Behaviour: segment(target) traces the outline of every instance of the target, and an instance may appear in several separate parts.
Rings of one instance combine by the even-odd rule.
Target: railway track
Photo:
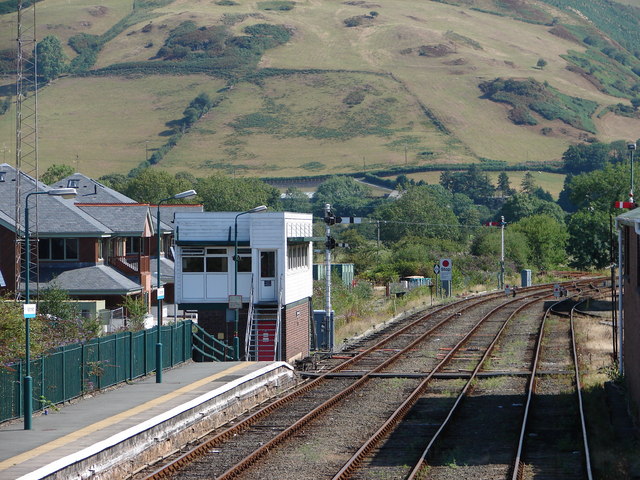
[[[498,338],[520,311],[540,302],[542,297],[551,295],[549,286],[526,289],[516,298],[505,298],[504,294],[492,294],[456,302],[408,320],[405,325],[396,327],[394,332],[385,332],[371,345],[360,345],[348,360],[330,367],[305,385],[223,431],[215,434],[198,446],[180,455],[168,465],[134,478],[347,478],[360,469],[359,465],[379,462],[384,455],[378,446],[381,439],[393,439],[394,427],[403,420],[416,404],[435,405],[431,414],[434,418],[451,408],[451,385],[464,380],[465,385],[456,399],[468,395],[474,378],[484,376],[481,367],[498,343]],[[361,470],[365,478],[370,478],[366,470]],[[376,448],[378,455],[371,455]]]

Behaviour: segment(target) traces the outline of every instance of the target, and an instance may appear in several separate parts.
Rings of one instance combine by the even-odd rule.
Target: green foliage
[[[286,211],[306,213],[310,213],[312,210],[310,199],[306,193],[295,187],[289,187],[285,193],[284,197],[281,199],[282,209]]]
[[[529,245],[525,234],[519,231],[508,229],[505,233],[505,258],[514,264],[514,270],[518,271],[528,266],[529,259],[531,256],[531,249]],[[483,228],[473,239],[470,249],[470,253],[475,256],[484,257],[495,259],[500,257],[501,251],[501,233],[499,228]]]
[[[222,6],[232,6],[239,5],[238,3],[232,0],[220,0],[216,1],[216,4]]]
[[[6,113],[9,109],[12,103],[12,98],[11,96],[7,96],[2,100],[0,100],[0,115],[2,115]]]
[[[571,177],[565,186],[565,191],[570,201],[577,209],[588,208],[605,212],[611,212],[615,201],[622,201],[628,199],[630,171],[629,166],[621,163],[617,164],[606,163],[601,169]],[[634,188],[638,187],[637,182]]]
[[[268,10],[283,11],[288,11],[292,10],[295,6],[296,2],[292,1],[284,0],[275,0],[273,1],[268,1],[258,2],[257,5],[258,9],[265,10],[270,11]]]
[[[387,202],[379,206],[374,213],[374,217],[381,220],[381,238],[388,242],[396,242],[405,237],[411,236],[432,239],[438,238],[454,241],[459,241],[461,237],[458,221],[454,213],[447,205],[438,189],[430,186],[416,186],[408,189],[402,197],[392,202]]]
[[[534,195],[525,193],[515,193],[505,201],[499,214],[505,217],[506,222],[516,222],[527,217],[534,215],[544,214],[552,217],[559,222],[563,222],[564,216],[564,212],[556,203],[543,200]]]
[[[127,326],[130,331],[138,331],[144,329],[144,319],[148,311],[147,306],[143,298],[139,296],[125,296],[120,306],[124,308],[127,314],[128,322]]]
[[[171,197],[177,193],[192,189],[194,189],[194,184],[189,182],[185,179],[179,179],[164,171],[153,169],[146,169],[137,176],[128,180],[124,188],[121,188],[122,193],[141,203],[149,203],[154,204],[163,199]],[[171,201],[173,203],[194,203],[195,201],[193,197],[187,199]]]
[[[537,61],[536,65],[538,68],[543,69],[547,65],[547,61],[542,58],[541,58]]]
[[[555,218],[551,216],[543,214],[536,214],[520,220],[511,226],[510,229],[524,234],[531,252],[530,261],[535,267],[541,270],[546,270],[553,267],[566,264],[566,253],[565,249],[568,239],[568,234],[566,226]]]
[[[564,170],[569,173],[576,174],[602,169],[605,164],[612,162],[620,162],[625,159],[626,151],[626,144],[617,142],[608,144],[597,142],[590,144],[580,144],[572,145],[563,153]]]
[[[65,71],[67,58],[63,51],[62,45],[59,39],[55,36],[49,35],[36,45],[36,51],[38,59],[38,72],[47,83],[56,78]]]
[[[329,203],[338,216],[357,216],[366,213],[366,208],[369,202],[367,197],[371,194],[371,188],[357,181],[352,178],[343,176],[333,176],[318,186],[313,197],[314,211],[318,216],[323,216],[323,208],[325,204]]]
[[[568,224],[568,231],[570,238],[567,249],[571,256],[570,265],[578,269],[585,270],[594,268],[599,269],[607,267],[611,262],[610,250],[611,246],[610,231],[610,215],[606,211],[584,208],[571,215]]]
[[[513,107],[510,113],[510,119],[516,124],[525,124],[534,125],[538,122],[530,115],[529,110],[537,113],[547,120],[554,120],[558,119],[576,128],[590,132],[595,132],[595,126],[591,118],[597,107],[597,103],[587,100],[562,94],[545,83],[541,83],[533,79],[522,80],[497,78],[491,81],[483,82],[479,86],[485,97],[493,101],[507,103]]]
[[[617,42],[625,47],[632,52],[640,49],[640,32],[637,27],[640,22],[640,11],[638,8],[618,2],[611,2],[607,0],[544,0],[544,2],[554,6],[562,10],[573,11],[579,11],[595,26]]]
[[[467,171],[457,172],[446,171],[441,174],[440,179],[440,184],[449,191],[456,193],[463,193],[472,199],[477,203],[486,203],[492,196],[495,190],[488,175],[481,170],[477,165],[472,164]]]
[[[56,182],[62,179],[75,173],[75,172],[72,166],[62,164],[58,165],[54,164],[47,168],[45,172],[41,176],[39,180],[48,185],[51,185]]]
[[[245,211],[260,205],[266,205],[275,210],[280,210],[280,192],[275,188],[255,178],[233,178],[220,175],[212,175],[212,176],[198,180],[196,188],[206,211]]]

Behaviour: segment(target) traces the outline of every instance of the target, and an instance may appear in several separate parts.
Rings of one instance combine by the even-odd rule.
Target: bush
[[[260,2],[259,1],[257,5],[258,9],[265,10],[288,11],[293,9],[295,5],[295,1],[277,0],[274,1],[270,1]]]

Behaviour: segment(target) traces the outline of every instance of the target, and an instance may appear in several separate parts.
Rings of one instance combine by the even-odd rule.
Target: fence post
[[[85,344],[81,344],[81,365],[80,386],[80,390],[81,394],[84,394],[84,388],[85,368],[86,370],[85,361]]]
[[[129,380],[133,380],[134,372],[134,357],[133,332],[129,330],[129,344],[130,342],[129,349]]]
[[[144,339],[143,345],[144,365],[144,375],[148,374],[147,361],[147,329],[143,329],[143,341]]]
[[[66,388],[66,346],[63,346],[62,351],[62,397],[63,401],[67,401]]]
[[[171,367],[175,365],[175,354],[174,356],[175,344],[174,340],[175,334],[175,323],[170,324],[170,332],[171,336],[170,343]]]

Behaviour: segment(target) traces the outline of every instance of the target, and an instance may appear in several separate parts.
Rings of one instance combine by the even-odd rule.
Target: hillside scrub
[[[537,125],[537,120],[531,115],[530,111],[537,113],[547,120],[554,120],[558,119],[574,127],[595,134],[595,126],[591,118],[598,105],[596,102],[566,95],[561,93],[546,83],[541,83],[534,79],[521,80],[497,78],[491,81],[483,82],[479,86],[480,90],[484,93],[484,97],[493,101],[506,103],[512,106],[509,116],[513,123],[519,125]]]

